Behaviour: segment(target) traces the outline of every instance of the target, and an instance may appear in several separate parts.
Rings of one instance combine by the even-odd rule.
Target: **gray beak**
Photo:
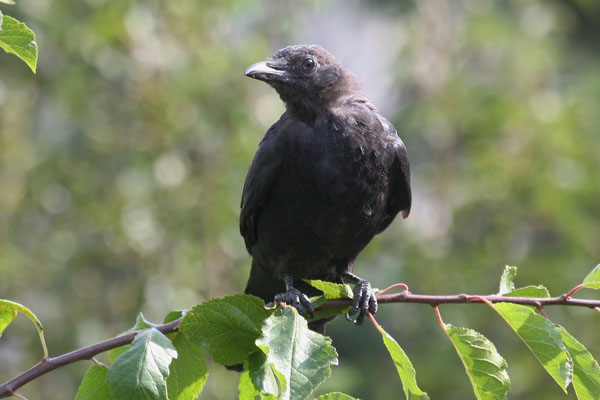
[[[272,81],[288,81],[288,76],[285,69],[277,69],[273,67],[273,63],[269,61],[262,61],[249,66],[246,70],[244,74],[249,77],[259,80],[267,82]]]

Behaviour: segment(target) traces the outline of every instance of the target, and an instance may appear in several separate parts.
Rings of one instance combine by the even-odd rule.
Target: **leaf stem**
[[[584,287],[584,285],[582,284],[580,284],[576,286],[564,295],[564,296],[568,298],[572,296],[575,293]]]
[[[381,326],[376,320],[372,314],[373,313],[369,313],[371,312],[366,311],[366,314],[369,318],[374,327],[378,330],[381,331],[382,327]]]
[[[407,285],[403,283],[396,283],[384,289],[377,293],[378,295],[382,295],[391,291],[399,287],[401,287],[404,291],[406,293],[410,292],[409,291],[409,289]]]
[[[12,392],[11,394],[12,396],[21,400],[29,400],[26,397],[16,392]]]
[[[446,326],[442,319],[440,311],[438,306],[434,306],[434,308],[438,322],[441,328],[446,332],[447,332]]]

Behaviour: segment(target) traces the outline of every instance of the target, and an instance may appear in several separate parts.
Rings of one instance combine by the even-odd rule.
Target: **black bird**
[[[407,152],[393,125],[379,113],[370,100],[360,94],[357,78],[341,66],[331,54],[318,45],[295,45],[279,50],[271,60],[254,64],[245,71],[246,76],[266,82],[276,90],[286,106],[286,110],[263,138],[246,177],[241,202],[240,229],[248,251],[254,257],[245,293],[255,295],[267,301],[283,301],[296,307],[300,313],[313,315],[314,309],[307,295],[316,295],[318,291],[305,283],[303,279],[319,279],[339,283],[343,281],[355,284],[353,306],[349,314],[360,313],[355,323],[361,323],[367,310],[374,314],[377,309],[377,302],[369,282],[353,274],[354,260],[375,235],[387,228],[399,212],[406,218],[411,209],[411,190]],[[325,319],[311,323],[311,329],[324,333]]]

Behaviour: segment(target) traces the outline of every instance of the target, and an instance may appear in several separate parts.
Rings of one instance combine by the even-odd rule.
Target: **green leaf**
[[[263,300],[251,295],[234,295],[218,299],[214,299],[195,306],[184,318],[180,326],[180,331],[187,335],[195,344],[205,348],[207,352],[211,354],[216,362],[226,365],[231,365],[244,362],[250,353],[256,350],[255,340],[261,335],[261,328],[263,323],[273,311],[265,308]]]
[[[297,311],[292,307],[285,307],[282,311],[278,311],[264,322],[262,330],[262,336],[256,340],[256,345],[267,355],[267,360],[278,373],[279,383],[282,388],[280,398],[285,400],[290,399],[303,399],[307,396],[322,382],[328,377],[331,371],[331,365],[337,365],[337,354],[331,343],[331,339],[308,329],[307,321],[298,315]]]
[[[37,46],[34,33],[24,24],[9,16],[4,16],[0,32],[0,46],[5,52],[16,55],[18,57],[26,63],[34,73],[36,72],[37,56]]]
[[[530,307],[515,304],[503,303],[494,304],[494,309],[503,317],[529,348],[547,371],[563,390],[566,394],[566,388],[569,384],[571,380],[573,372],[573,362],[562,341],[560,329],[551,321],[536,313],[534,309]]]
[[[276,399],[279,392],[277,378],[271,366],[267,361],[266,356],[262,351],[258,350],[250,354],[244,365],[244,371],[240,377],[239,390],[239,400],[253,400],[257,397],[261,399]]]
[[[167,400],[167,378],[169,374],[169,365],[173,358],[177,358],[177,351],[169,339],[156,329],[152,328],[139,333],[134,339],[130,348],[118,357],[113,365],[109,370],[106,379],[112,396],[118,399],[154,400]]]
[[[13,1],[15,0],[0,0],[0,4],[1,3],[12,5],[17,4]]]
[[[501,278],[499,290],[499,294],[506,296],[519,297],[549,298],[550,295],[547,289],[543,285],[535,286],[528,286],[516,289],[513,282],[517,272],[517,267],[511,266],[506,266]]]
[[[419,388],[416,381],[416,374],[413,366],[408,357],[400,346],[393,337],[386,332],[380,325],[376,325],[382,336],[384,345],[385,345],[391,357],[394,362],[403,386],[405,397],[409,400],[428,400],[429,398],[428,394]]]
[[[261,351],[256,351],[250,355],[245,364],[245,370],[247,370],[254,387],[262,394],[278,395],[278,385],[277,378],[271,366],[267,361],[266,355]]]
[[[251,379],[248,371],[245,371],[241,374],[238,388],[239,392],[239,400],[277,400],[277,397],[275,395],[265,394],[261,394],[255,387]]]
[[[561,332],[563,342],[569,353],[573,361],[573,384],[578,400],[591,400],[600,399],[600,367],[588,350],[562,327],[559,327]]]
[[[34,324],[39,332],[43,332],[43,327],[40,321],[30,309],[18,303],[8,300],[0,299],[0,336],[6,328],[16,317],[18,312],[25,314]]]
[[[357,399],[346,394],[345,394],[338,392],[333,392],[335,393],[324,394],[314,399],[317,400],[359,400]]]
[[[541,285],[535,286],[531,285],[516,289],[510,292],[504,294],[505,296],[518,297],[546,298],[549,298],[550,296],[548,289]]]
[[[109,385],[105,381],[108,370],[106,367],[98,365],[94,365],[86,373],[78,389],[75,400],[108,400],[113,399],[110,393]]]
[[[152,323],[146,320],[143,314],[141,312],[136,316],[136,321],[133,327],[125,331],[120,334],[121,335],[141,330],[147,329],[151,327],[155,327],[157,324]],[[113,363],[119,356],[130,348],[131,348],[131,343],[126,345],[122,346],[112,349],[108,351],[109,360]]]
[[[206,359],[203,350],[199,347],[192,343],[192,341],[183,334],[178,334],[173,343],[178,355],[178,357],[172,361],[169,368],[170,373],[167,379],[168,395],[170,400],[194,400],[200,395],[206,382],[208,374]]]
[[[600,264],[599,264],[587,275],[582,284],[583,287],[593,289],[600,289]]]
[[[315,314],[313,317],[309,317],[305,318],[310,322],[338,315],[347,313],[351,308],[351,304],[340,306],[329,306],[320,308],[327,300],[323,294],[322,296],[314,297],[310,299],[312,304],[315,309]]]
[[[163,323],[166,324],[171,322],[181,317],[185,313],[182,311],[170,311],[165,317]]]
[[[507,393],[510,386],[510,380],[507,371],[507,364],[497,351],[493,343],[481,334],[471,329],[460,327],[455,327],[449,324],[445,324],[446,331],[464,365],[474,390],[477,400],[488,400],[507,399]]]
[[[508,266],[508,264],[505,268],[501,277],[499,288],[499,294],[504,294],[515,290],[515,287],[513,281],[516,276],[517,272],[517,267],[513,266]]]
[[[25,314],[33,323],[39,335],[45,358],[48,358],[48,352],[44,337],[42,324],[32,311],[28,308],[18,303],[7,300],[0,299],[0,338],[3,332],[17,316],[18,312]]]
[[[309,284],[319,290],[322,291],[326,299],[353,299],[353,293],[352,289],[349,285],[330,282],[319,280],[304,280]]]
[[[15,319],[18,314],[18,309],[14,306],[12,302],[5,300],[0,300],[0,338],[3,332],[10,324]]]
[[[311,318],[307,318],[308,321],[315,321],[333,316],[347,313],[351,307],[351,303],[346,306],[341,306],[320,308],[327,300],[336,299],[353,299],[353,293],[352,289],[349,285],[317,280],[304,280],[312,286],[323,292],[323,295],[311,298],[311,302],[316,310],[315,315]]]

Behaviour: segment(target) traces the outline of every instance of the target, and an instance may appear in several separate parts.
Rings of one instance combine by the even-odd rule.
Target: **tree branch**
[[[554,306],[559,305],[585,307],[600,311],[600,300],[579,299],[570,297],[574,290],[557,297],[545,298],[513,297],[494,294],[478,296],[465,294],[449,295],[425,295],[409,293],[405,284],[398,284],[389,288],[403,287],[404,291],[396,294],[381,294],[377,296],[378,303],[382,304],[389,303],[417,303],[426,304],[436,307],[441,304],[465,304],[486,302],[497,303],[505,302],[533,306],[541,310],[546,306]],[[16,395],[15,391],[27,383],[59,367],[81,360],[90,360],[97,354],[131,343],[140,330],[109,339],[53,358],[43,359],[36,365],[0,386],[0,398],[3,398]],[[165,334],[177,331],[181,318],[169,323],[153,327]],[[352,300],[329,300],[320,307],[335,307],[351,305]]]
[[[520,297],[504,296],[495,294],[489,295],[471,295],[467,294],[447,295],[427,295],[415,294],[406,291],[396,294],[385,294],[377,296],[378,303],[382,304],[387,303],[415,303],[428,304],[432,306],[437,306],[441,304],[459,304],[482,303],[484,299],[492,303],[512,303],[540,307],[561,305],[566,306],[574,306],[585,307],[593,309],[600,306],[600,300],[595,300],[571,298],[565,294],[556,297],[544,298]],[[321,307],[336,307],[350,305],[352,300],[341,300],[330,300]]]
[[[57,368],[77,361],[86,360],[90,360],[96,355],[103,352],[131,343],[137,334],[143,331],[139,330],[93,344],[56,357],[44,359],[29,369],[10,380],[0,386],[0,398],[14,396],[17,389],[29,382]],[[155,326],[154,328],[165,334],[176,331],[182,318],[180,318],[166,324]]]

